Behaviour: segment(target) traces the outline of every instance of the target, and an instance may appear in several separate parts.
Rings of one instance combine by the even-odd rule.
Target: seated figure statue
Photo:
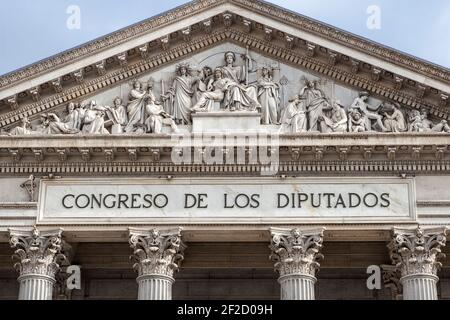
[[[383,117],[378,113],[382,107],[382,104],[376,107],[371,106],[368,102],[369,96],[368,92],[361,92],[358,98],[356,98],[354,102],[350,108],[350,110],[358,110],[361,116],[363,116],[367,122],[366,126],[368,132],[373,129],[372,121],[375,121],[381,131],[384,132],[388,131],[383,122]]]
[[[400,110],[400,105],[386,102],[383,108],[386,112],[384,114],[385,118],[384,123],[387,132],[395,132],[393,133],[403,132],[407,130],[407,126],[405,118],[403,114]]]
[[[192,112],[208,112],[214,110],[214,102],[222,102],[224,99],[226,91],[230,84],[230,79],[223,79],[223,70],[220,68],[216,68],[214,72],[214,81],[212,85],[212,91],[206,91],[201,93],[196,104],[192,108]]]
[[[344,107],[339,100],[335,100],[332,105],[332,109],[329,115],[324,115],[320,116],[322,133],[342,133],[347,132],[348,126],[348,118]]]
[[[222,76],[229,81],[226,89],[223,103],[224,109],[232,111],[252,111],[261,110],[261,106],[258,100],[257,87],[248,85],[248,73],[252,66],[252,60],[248,54],[242,55],[242,57],[246,62],[244,66],[235,66],[236,56],[234,52],[227,52],[225,55],[225,59],[226,65],[222,67]]]
[[[290,100],[290,102],[283,112],[281,123],[282,121],[281,131],[285,133],[302,133],[307,132],[307,124],[306,97],[303,95],[297,95]]]
[[[361,113],[359,110],[352,109],[349,113],[349,131],[352,133],[366,132],[370,130],[367,120]]]
[[[146,118],[145,123],[145,131],[148,133],[161,134],[163,130],[163,126],[170,126],[175,134],[179,132],[178,127],[175,121],[174,117],[167,113],[159,102],[157,102],[151,88],[149,88],[148,96],[145,101],[145,114]]]

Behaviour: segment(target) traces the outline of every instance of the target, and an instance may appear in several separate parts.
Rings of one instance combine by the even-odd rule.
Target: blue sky
[[[167,0],[163,1],[145,0],[3,0],[0,6],[0,42],[2,46],[0,53],[0,74],[4,74],[81,44],[155,15],[187,2],[183,0]],[[430,1],[416,0],[271,0],[271,2],[310,17],[440,65],[450,68],[450,0],[434,0]],[[81,11],[81,28],[73,30],[67,29],[67,8],[72,5],[78,5]],[[381,29],[369,29],[366,24],[369,17],[367,10],[370,5],[377,5],[381,10]]]

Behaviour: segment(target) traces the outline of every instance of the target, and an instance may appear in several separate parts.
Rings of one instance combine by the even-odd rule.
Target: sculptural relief
[[[422,116],[419,110],[411,110],[408,114],[408,118],[409,122],[408,131],[411,132],[422,132],[427,131],[426,126],[424,123]]]
[[[450,127],[447,120],[441,120],[439,124],[435,124],[428,118],[428,114],[427,110],[423,109],[421,112],[422,119],[425,129],[425,131],[439,132],[443,132],[450,133]]]
[[[106,111],[106,115],[107,115],[111,124],[111,134],[120,134],[124,132],[124,128],[128,123],[128,116],[126,107],[123,104],[123,100],[119,97],[114,98],[114,106],[111,108],[107,107]]]
[[[332,103],[332,108],[328,115],[324,114],[319,118],[321,125],[322,133],[342,133],[347,132],[348,126],[348,119],[347,114],[344,107],[339,100],[335,100],[333,104]]]
[[[326,97],[323,91],[316,87],[317,82],[307,80],[306,85],[300,92],[300,96],[305,96],[309,123],[309,131],[316,132],[321,132],[320,124],[320,120],[323,115],[324,111],[331,109],[331,106]]]
[[[169,104],[170,106],[168,113],[172,114],[175,120],[179,124],[191,124],[192,122],[191,118],[192,100],[195,93],[194,86],[201,78],[192,76],[190,68],[188,64],[182,64],[177,67],[176,71],[177,75],[173,83],[173,84],[168,93],[168,97],[170,100]]]
[[[289,104],[285,109],[282,115],[282,124],[281,133],[302,133],[307,132],[307,126],[306,103],[306,97],[298,95],[291,99]]]
[[[15,136],[28,135],[32,134],[31,122],[29,121],[28,117],[25,117],[21,119],[21,125],[12,129],[8,134],[10,136]]]
[[[258,101],[257,94],[255,86],[248,86],[248,73],[252,66],[252,60],[248,54],[243,55],[241,56],[246,63],[242,66],[235,66],[236,56],[234,52],[227,52],[225,55],[225,60],[226,64],[222,68],[223,78],[227,80],[227,82],[223,104],[223,108],[230,111],[253,111],[260,110],[261,106]]]
[[[223,68],[217,68],[214,72],[214,81],[212,84],[211,91],[206,91],[201,93],[197,102],[192,108],[192,112],[206,112],[213,111],[215,102],[221,103],[224,99],[226,91],[230,84],[230,79],[224,79],[223,74]]]
[[[349,116],[349,131],[352,133],[357,133],[369,131],[370,129],[368,126],[368,122],[367,120],[361,113],[358,109],[354,109],[350,111]]]
[[[389,103],[385,103],[382,109],[386,111],[384,114],[384,126],[387,132],[403,132],[407,130],[407,126],[405,118],[403,114],[400,110],[401,106],[398,104]]]
[[[368,131],[378,131],[375,125],[378,125],[378,128],[383,132],[389,131],[385,127],[383,123],[383,117],[379,113],[382,107],[382,104],[376,107],[371,106],[368,102],[369,96],[368,92],[361,92],[355,100],[350,108],[351,110],[357,109],[363,118],[364,117],[367,123],[365,128],[368,128]],[[372,124],[372,122],[373,121],[376,123]]]
[[[129,102],[127,106],[128,122],[124,129],[125,133],[134,133],[140,129],[144,123],[144,119],[145,99],[149,96],[143,88],[141,81],[135,81],[133,84],[133,88],[129,95]]]
[[[105,128],[105,122],[106,108],[104,107],[98,106],[95,100],[92,100],[85,109],[83,118],[83,122],[82,133],[87,134],[110,134]]]
[[[249,51],[239,55],[239,48],[224,46],[202,56],[180,63],[176,67],[168,66],[154,72],[150,78],[134,80],[130,89],[127,84],[106,90],[89,102],[70,102],[63,110],[42,114],[39,119],[22,118],[20,124],[13,128],[7,127],[0,133],[12,136],[38,134],[52,135],[95,134],[168,134],[193,131],[195,127],[203,128],[199,121],[219,121],[225,112],[230,120],[236,112],[252,113],[250,117],[255,116],[251,130],[263,130],[293,134],[321,133],[325,134],[342,133],[400,133],[409,132],[450,133],[450,126],[447,120],[430,119],[426,110],[411,110],[393,101],[381,101],[366,92],[357,92],[325,79],[308,78],[313,76],[265,57],[250,57]],[[233,132],[232,121],[220,128]],[[210,115],[192,117],[193,113],[210,113]],[[294,97],[285,103],[288,96]],[[256,61],[259,67],[255,69]]]
[[[279,112],[281,99],[280,94],[280,86],[278,83],[274,82],[272,72],[268,67],[263,67],[261,73],[262,71],[262,77],[258,81],[258,99],[261,106],[262,124],[268,125],[272,124],[279,125]]]

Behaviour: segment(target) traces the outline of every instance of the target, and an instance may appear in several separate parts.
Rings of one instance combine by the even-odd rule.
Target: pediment
[[[211,1],[202,0],[193,2],[75,49],[0,78],[0,129],[9,130],[20,123],[21,118],[37,119],[40,114],[54,111],[61,112],[69,102],[84,102],[95,98],[102,104],[110,103],[113,95],[127,96],[127,88],[132,80],[153,77],[156,92],[163,81],[170,82],[176,64],[184,61],[200,66],[202,57],[216,51],[219,58],[227,46],[237,51],[246,52],[247,48],[258,64],[279,64],[281,68],[280,78],[285,76],[289,83],[284,94],[285,100],[300,90],[302,77],[321,80],[324,90],[330,98],[340,98],[347,106],[359,91],[367,91],[375,103],[379,101],[392,101],[411,109],[426,109],[433,117],[449,120],[448,97],[450,90],[450,71],[373,43],[262,1],[236,0]],[[219,64],[218,58],[210,64]]]

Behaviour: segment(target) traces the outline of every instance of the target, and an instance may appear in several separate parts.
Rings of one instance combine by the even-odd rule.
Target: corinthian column
[[[275,262],[275,269],[280,275],[279,282],[281,286],[281,300],[315,300],[315,292],[314,287],[317,280],[315,276],[321,265],[316,261],[324,257],[320,252],[323,242],[323,238],[324,228],[311,230],[289,229],[279,229],[271,228],[272,240],[270,247],[272,251],[270,259]]]
[[[16,250],[12,258],[19,261],[13,266],[20,274],[18,280],[20,284],[19,296],[19,300],[52,300],[53,288],[56,281],[54,276],[60,271],[60,264],[66,260],[65,255],[61,253],[62,233],[62,229],[51,231],[41,232],[35,228],[31,231],[25,231],[10,229],[10,246]]]
[[[419,226],[417,230],[393,229],[393,239],[388,246],[393,263],[401,274],[400,282],[403,287],[403,300],[437,300],[437,283],[439,280],[437,273],[442,265],[438,260],[446,256],[441,252],[441,248],[445,246],[446,242],[447,227],[422,230]]]
[[[148,231],[136,230],[130,229],[130,235],[129,242],[133,251],[131,258],[134,262],[133,268],[138,274],[137,282],[139,286],[138,297],[139,300],[172,300],[172,286],[175,281],[173,277],[174,273],[179,270],[180,264],[183,259],[183,253],[186,247],[181,240],[181,228],[166,230],[153,229]]]

